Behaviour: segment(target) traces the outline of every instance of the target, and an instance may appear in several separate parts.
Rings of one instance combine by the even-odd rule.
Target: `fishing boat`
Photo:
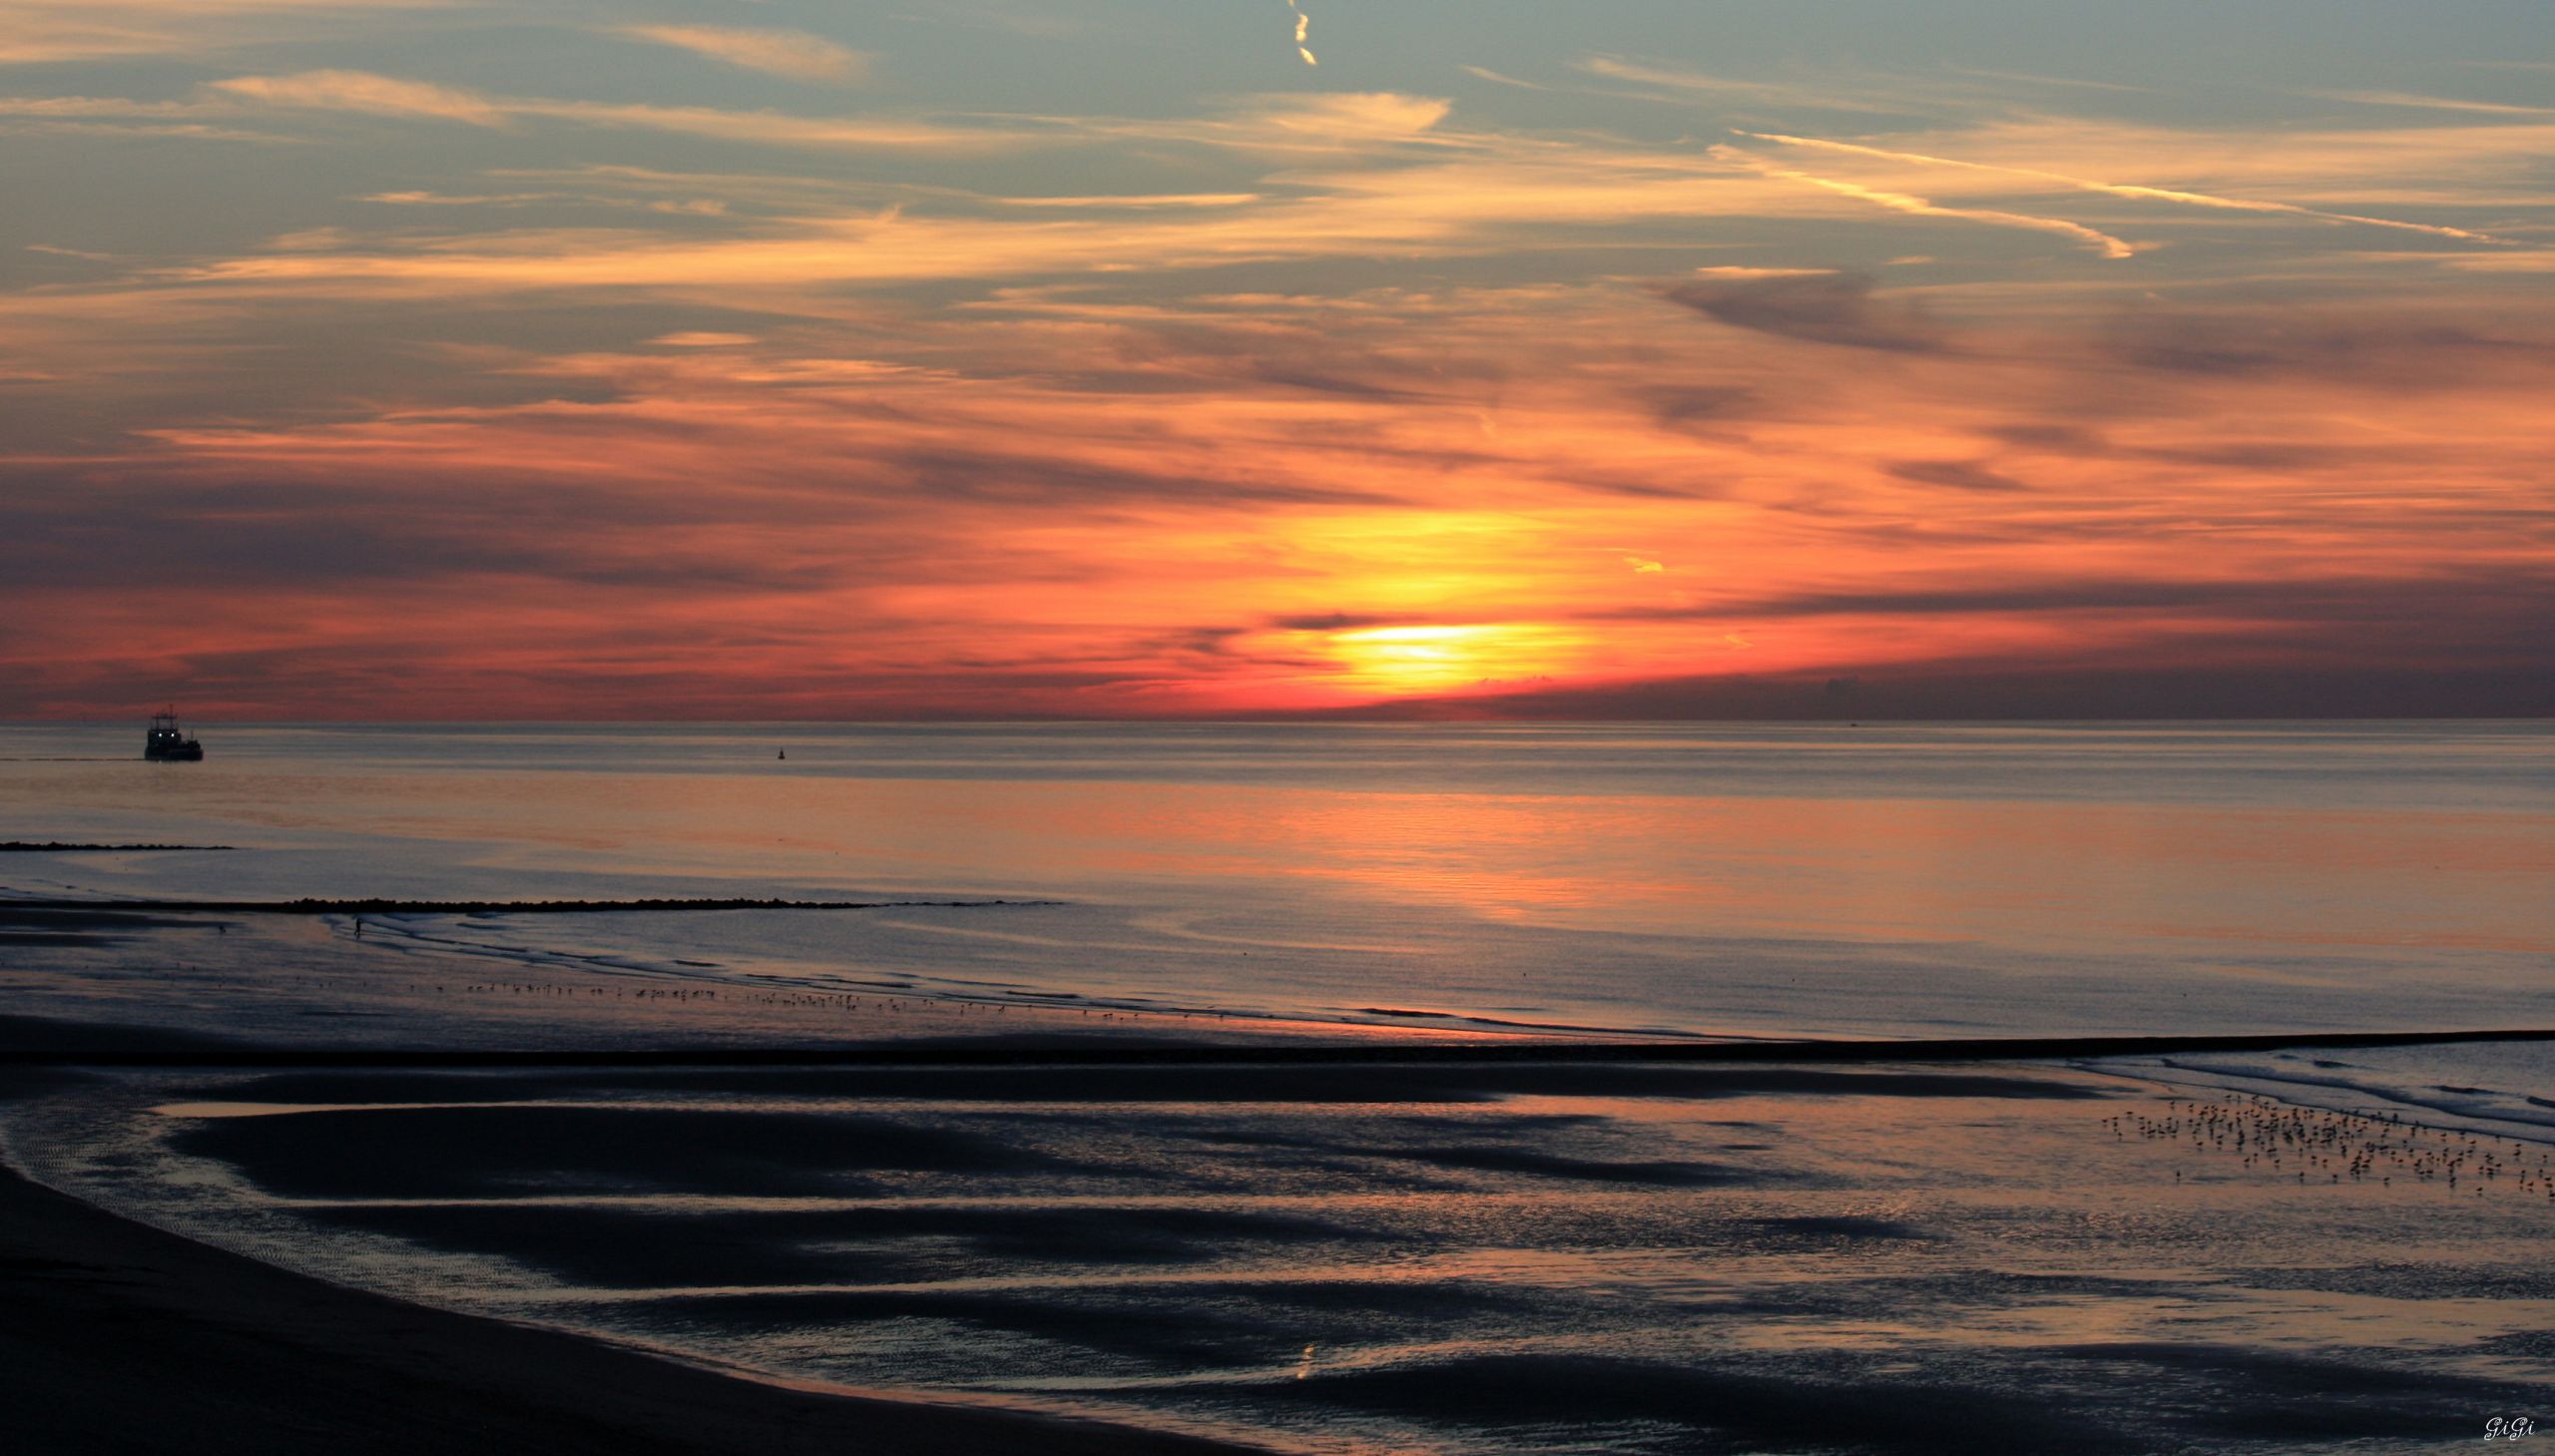
[[[144,757],[149,760],[170,761],[201,761],[204,756],[203,747],[193,735],[181,732],[172,709],[165,709],[153,716],[147,737]]]

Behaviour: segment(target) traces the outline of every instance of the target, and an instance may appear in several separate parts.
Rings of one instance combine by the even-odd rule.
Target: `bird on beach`
[[[2377,1176],[2381,1188],[2391,1189],[2393,1172],[2406,1172],[2420,1183],[2438,1182],[2452,1192],[2468,1188],[2480,1195],[2497,1186],[2532,1195],[2542,1188],[2555,1202],[2555,1161],[2522,1140],[2408,1124],[2400,1112],[2378,1115],[2288,1107],[2266,1099],[2229,1093],[2216,1103],[2176,1098],[2163,1101],[2167,1117],[2128,1112],[2099,1120],[2122,1143],[2133,1130],[2147,1143],[2188,1144],[2192,1150],[2232,1153],[2242,1168],[2289,1172],[2303,1186],[2312,1171],[2325,1171],[2329,1187]],[[2526,1161],[2534,1151],[2540,1164],[2533,1170]],[[2174,1183],[2186,1182],[2177,1169]]]

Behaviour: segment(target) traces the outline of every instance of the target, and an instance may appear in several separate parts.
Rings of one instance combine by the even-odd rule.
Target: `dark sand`
[[[1182,1437],[1003,1412],[808,1393],[752,1382],[567,1335],[415,1306],[296,1275],[120,1218],[0,1170],[0,1448],[16,1453],[192,1452],[203,1456],[373,1453],[1206,1453],[1237,1449]]]
[[[11,1456],[180,1451],[196,1456],[322,1456],[481,1453],[1217,1453],[1242,1449],[1184,1437],[1022,1413],[795,1391],[570,1335],[420,1306],[316,1280],[132,1221],[0,1170],[0,1449]],[[49,1059],[72,1064],[109,1049],[179,1055],[225,1043],[172,1031],[0,1017],[0,1042],[45,1046]],[[0,1098],[42,1093],[81,1073],[33,1069],[0,1082]]]
[[[0,1171],[0,1428],[9,1453],[172,1451],[231,1453],[675,1452],[1207,1452],[1236,1449],[1186,1437],[995,1410],[868,1399],[781,1388],[563,1333],[418,1306],[313,1279],[146,1226]],[[1436,1065],[1225,1065],[1216,1048],[1133,1045],[1133,1065],[1079,1071],[1074,1090],[1126,1100],[1214,1098],[1212,1082],[1236,1081],[1232,1094],[1460,1103],[1522,1090],[1656,1092],[1655,1081],[1731,1084],[1726,1091],[1935,1091],[1973,1095],[2001,1080],[1946,1073],[1562,1065],[1494,1067],[1471,1062],[1472,1047]],[[1067,1048],[979,1045],[880,1049],[888,1065],[865,1069],[737,1067],[722,1074],[758,1084],[809,1081],[834,1094],[1003,1100],[1058,1089],[1047,1061]],[[22,1063],[0,1095],[38,1093],[83,1075],[82,1064],[261,1061],[234,1042],[171,1030],[0,1016],[0,1045]],[[285,1096],[415,1095],[405,1082],[429,1078],[452,1098],[449,1070],[322,1069],[284,1059],[260,1091]],[[578,1074],[555,1064],[520,1074],[551,1085]],[[2015,1094],[2072,1092],[2019,1079]],[[522,1092],[500,1077],[482,1095]],[[328,1165],[347,1172],[342,1148]]]
[[[2473,1437],[2485,1415],[2537,1410],[2547,1279],[2526,1257],[2535,1216],[2496,1198],[2440,1219],[2444,1243],[2420,1232],[2440,1190],[2287,1189],[2279,1176],[2184,1184],[2205,1154],[2104,1130],[2101,1113],[2169,1110],[2133,1088],[2063,1069],[1488,1065],[1449,1057],[1442,1065],[1337,1069],[1359,1096],[1325,1114],[1292,1066],[1132,1067],[1104,1079],[1113,1109],[1089,1119],[1069,1106],[1094,1068],[1039,1089],[1039,1069],[983,1066],[599,1072],[287,1071],[216,1080],[204,1096],[311,1108],[289,1117],[206,1117],[175,1139],[273,1195],[350,1204],[306,1216],[448,1253],[501,1253],[586,1288],[644,1290],[682,1325],[793,1329],[917,1320],[981,1328],[987,1340],[1072,1344],[1110,1367],[1246,1372],[1310,1324],[1438,1341],[1576,1315],[1602,1333],[1620,1296],[1452,1274],[1370,1278],[1396,1247],[1463,1247],[1471,1192],[1542,1188],[1486,1232],[1522,1248],[1682,1248],[1711,1285],[1677,1322],[1727,1326],[1733,1337],[1525,1349],[1494,1340],[1423,1361],[1333,1369],[1255,1392],[1261,1430],[1344,1429],[1386,1450],[1411,1429],[1442,1435],[1441,1450],[1514,1449],[1535,1431],[1637,1421],[1679,1433],[1685,1451],[2405,1451]],[[0,1295],[14,1314],[0,1345],[0,1398],[43,1419],[0,1422],[26,1449],[275,1451],[1124,1451],[1213,1449],[1176,1440],[764,1388],[599,1344],[351,1293],[136,1227],[15,1182],[0,1182]],[[1391,1207],[1230,1206],[1213,1187],[1175,1205],[958,1208],[935,1196],[1054,1175],[1090,1188],[1115,1155],[1079,1122],[1248,1175],[1257,1191],[1387,1190]],[[930,1179],[853,1208],[705,1210],[680,1219],[609,1206],[486,1208],[458,1220],[432,1205],[517,1191],[536,1173],[549,1191],[842,1197],[871,1173]],[[1659,1146],[1539,1097],[1697,1102],[1702,1143]],[[1027,1295],[947,1281],[952,1250],[1048,1281]],[[1914,1157],[1956,1170],[1913,1204],[1903,1176],[1837,1182],[1864,1162]],[[604,1101],[631,1089],[750,1092],[750,1109]],[[2084,1217],[2134,1214],[2129,1259],[2088,1256]],[[1700,1203],[1616,1197],[1649,1188],[1723,1190]],[[1293,1250],[1326,1277],[1269,1279]],[[1141,1167],[1109,1197],[1162,1193]],[[1524,1096],[1522,1110],[1474,1116],[1486,1099]],[[798,1101],[870,1104],[812,1119]],[[2513,1301],[2506,1317],[2479,1323],[2476,1300]],[[1122,1389],[1175,1413],[1177,1399],[1139,1385]],[[900,1124],[897,1102],[927,1106],[930,1123]],[[1149,1270],[1195,1271],[1196,1279],[1149,1286]]]

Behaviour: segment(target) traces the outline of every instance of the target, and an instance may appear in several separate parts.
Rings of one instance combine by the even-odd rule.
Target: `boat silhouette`
[[[193,735],[181,732],[172,709],[165,709],[152,718],[146,740],[144,756],[147,760],[170,761],[201,761],[204,756],[203,747]]]

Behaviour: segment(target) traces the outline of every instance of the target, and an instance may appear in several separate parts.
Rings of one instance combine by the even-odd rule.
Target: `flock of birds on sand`
[[[2237,1157],[2244,1168],[2295,1177],[2299,1184],[2374,1183],[2390,1188],[2398,1177],[2453,1192],[2502,1189],[2555,1202],[2555,1153],[2546,1146],[2410,1121],[2395,1113],[2383,1116],[2292,1106],[2265,1098],[2230,1093],[2217,1100],[2165,1099],[2163,1118],[2132,1111],[2100,1120],[2118,1141],[2137,1139]]]

